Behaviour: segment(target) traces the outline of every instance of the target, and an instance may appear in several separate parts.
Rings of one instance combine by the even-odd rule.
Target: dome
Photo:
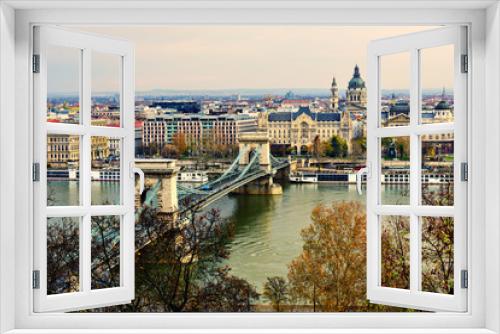
[[[451,108],[447,101],[441,100],[443,101],[441,101],[436,105],[434,109],[437,110],[449,110]]]
[[[349,82],[348,85],[348,89],[360,89],[365,88],[365,83],[363,79],[361,78],[358,65],[356,65],[354,69],[354,73],[352,78]]]
[[[410,109],[409,102],[404,100],[400,100],[395,103],[395,104],[391,106],[389,111],[390,115],[406,114],[408,115],[410,111]]]

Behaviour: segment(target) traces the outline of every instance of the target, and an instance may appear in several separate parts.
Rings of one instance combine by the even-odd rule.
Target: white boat
[[[114,181],[119,182],[120,180],[120,169],[94,169],[96,170],[91,170],[91,180],[94,181]]]
[[[183,172],[180,172],[177,177],[177,180],[180,182],[202,183],[208,182],[208,176],[206,172],[202,171],[187,171]]]
[[[317,175],[313,174],[308,174],[299,173],[295,174],[290,174],[289,178],[291,182],[298,183],[317,183],[318,181]]]

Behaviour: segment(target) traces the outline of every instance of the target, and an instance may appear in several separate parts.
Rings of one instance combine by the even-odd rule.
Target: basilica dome
[[[348,85],[348,89],[361,89],[365,88],[365,83],[363,79],[361,78],[358,65],[356,65],[354,69],[354,73],[352,78],[349,82]]]
[[[450,109],[450,106],[448,102],[443,100],[441,101],[436,105],[434,109],[437,110],[446,110]]]

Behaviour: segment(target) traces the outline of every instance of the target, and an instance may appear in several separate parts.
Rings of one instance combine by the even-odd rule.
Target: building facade
[[[243,132],[254,131],[257,127],[257,119],[246,115],[200,115],[176,114],[174,115],[162,115],[146,119],[143,124],[143,133],[142,138],[143,146],[146,147],[152,144],[171,144],[175,134],[182,133],[186,140],[186,145],[198,145],[208,140],[217,145],[236,145],[238,133]]]
[[[407,126],[410,122],[410,105],[408,100],[399,100],[389,106],[384,108],[381,113],[381,121],[384,126]],[[441,99],[438,103],[431,107],[422,108],[420,112],[420,121],[422,124],[443,123],[453,122],[454,117],[453,108],[446,99]]]
[[[453,122],[454,117],[453,106],[446,100],[444,91],[440,100],[432,106],[428,106],[420,111],[420,121],[422,124],[443,123]],[[406,100],[398,100],[387,109],[381,113],[381,119],[382,125],[386,127],[403,126],[408,126],[410,123],[410,103]],[[425,145],[433,145],[433,149],[437,151],[436,154],[452,154],[453,152],[454,137],[453,133],[442,133],[440,134],[430,134],[421,136],[422,143]]]
[[[47,164],[48,168],[66,168],[71,167],[78,168],[79,164],[80,156],[79,136],[57,135],[47,135]]]
[[[303,102],[296,111],[272,112],[265,114],[259,121],[259,126],[267,129],[271,144],[287,146],[299,154],[305,153],[310,150],[316,138],[322,141],[329,141],[334,136],[339,136],[347,142],[349,150],[351,149],[351,140],[359,136],[363,136],[365,131],[365,120],[367,101],[367,95],[365,82],[361,77],[359,67],[355,65],[353,76],[349,82],[346,92],[346,100],[342,107],[339,103],[339,90],[335,77],[332,79],[330,104],[326,112],[313,112],[310,105],[305,107]]]
[[[60,135],[52,134],[47,136],[47,167],[54,169],[76,169],[79,167],[80,159],[80,137],[72,135]],[[91,136],[91,154],[92,164],[100,164],[110,157],[111,151],[110,138],[101,136]],[[119,141],[116,142],[117,147],[114,152],[114,156],[119,156]]]
[[[299,154],[307,153],[312,146],[316,137],[323,141],[328,141],[335,135],[350,141],[351,137],[351,129],[349,125],[351,121],[348,113],[332,112],[312,112],[309,107],[300,107],[298,111],[294,112],[275,112],[267,114],[267,129],[269,138],[272,145],[284,145],[293,149]]]

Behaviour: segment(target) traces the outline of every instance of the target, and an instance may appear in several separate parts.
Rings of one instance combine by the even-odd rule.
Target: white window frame
[[[463,26],[452,26],[372,41],[368,47],[368,67],[370,80],[368,81],[367,162],[369,170],[367,189],[367,296],[372,302],[435,311],[445,310],[462,312],[467,309],[467,290],[461,286],[461,272],[467,268],[467,181],[461,179],[461,163],[467,163],[467,77],[469,73],[462,73],[462,56],[467,54],[467,28]],[[454,294],[451,295],[421,291],[421,242],[422,238],[421,218],[426,216],[443,217],[454,217]],[[454,122],[426,124],[421,122],[421,99],[422,89],[420,80],[422,74],[420,50],[448,45],[453,45],[453,72]],[[421,205],[421,135],[442,134],[454,132],[454,183],[454,206],[437,206]],[[382,259],[381,232],[381,221],[384,216],[403,216],[409,219],[409,253],[410,285],[408,290],[381,286]],[[383,126],[381,118],[381,79],[385,72],[381,64],[383,57],[405,53],[410,59],[407,73],[410,78],[410,123],[405,126]],[[382,203],[381,181],[382,165],[380,147],[382,138],[407,136],[410,140],[410,201],[408,205],[387,205]]]
[[[39,272],[39,288],[34,289],[34,312],[61,311],[73,311],[91,307],[113,305],[128,303],[134,298],[134,274],[135,234],[134,199],[135,191],[133,167],[134,159],[134,58],[133,45],[126,41],[50,26],[34,26],[34,53],[39,56],[39,73],[33,74],[34,116],[34,140],[33,144],[34,162],[39,163],[39,181],[33,183],[34,203],[34,222],[33,227],[34,247],[33,268]],[[54,217],[69,217],[79,219],[79,291],[51,295],[47,295],[47,219]],[[80,103],[79,124],[53,123],[47,122],[47,80],[49,75],[47,61],[48,49],[53,46],[80,49],[78,82]],[[47,206],[47,138],[49,134],[76,135],[80,136],[79,163],[79,205],[69,206]],[[91,289],[91,265],[92,261],[91,246],[91,216],[116,216],[120,218],[119,233],[120,247],[119,256],[120,286],[101,289]],[[92,69],[92,56],[94,52],[112,55],[119,59],[120,119],[120,127],[92,126],[91,121]],[[91,140],[93,136],[120,138],[120,203],[116,205],[91,205]]]
[[[96,332],[107,333],[113,332],[102,328],[131,329],[135,332],[149,332],[153,329],[170,328],[192,328],[196,332],[248,332],[249,326],[256,332],[271,332],[318,333],[335,332],[392,333],[457,333],[500,333],[500,230],[497,223],[500,219],[500,179],[498,172],[500,133],[498,129],[500,118],[497,112],[500,108],[500,10],[495,1],[390,1],[370,2],[353,0],[329,2],[317,1],[275,1],[257,2],[241,1],[230,3],[217,1],[195,2],[177,2],[137,1],[117,2],[104,0],[97,2],[74,1],[63,5],[57,1],[10,1],[0,2],[0,128],[3,132],[0,138],[0,213],[2,221],[0,228],[0,331],[5,332],[15,329],[15,333],[55,332],[76,333]],[[395,24],[470,24],[471,73],[469,99],[470,113],[468,117],[470,175],[468,212],[470,234],[468,241],[471,263],[467,313],[400,314],[161,314],[34,314],[32,310],[31,269],[31,250],[32,202],[25,202],[32,189],[31,181],[32,131],[30,58],[31,52],[31,26],[38,23],[49,24],[123,24],[185,24],[189,23],[240,24],[333,24],[337,25],[362,24],[390,25]],[[17,145],[12,147],[12,137]],[[15,60],[15,71],[11,68]]]

